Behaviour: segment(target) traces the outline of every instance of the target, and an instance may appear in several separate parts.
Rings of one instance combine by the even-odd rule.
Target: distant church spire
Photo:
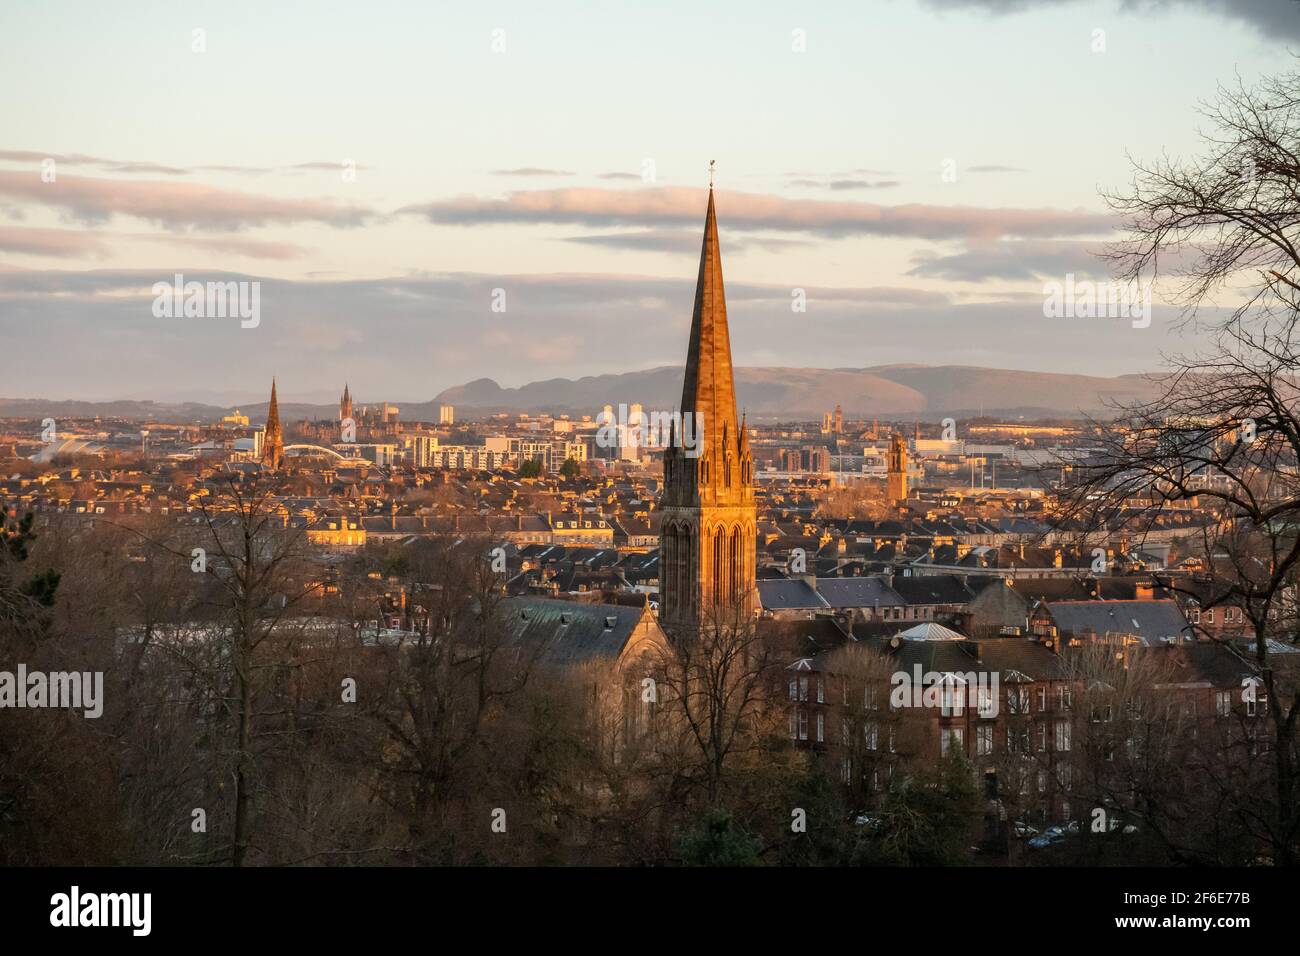
[[[279,415],[275,378],[273,381],[264,434],[262,453],[262,461],[271,471],[278,471],[282,465],[284,453],[283,435]]]
[[[715,622],[732,624],[751,616],[755,605],[756,513],[753,495],[752,457],[743,425],[737,421],[734,381],[714,196],[710,187],[680,409],[682,423],[665,455],[665,488],[661,538],[661,620],[669,636],[682,637],[692,629]]]
[[[345,387],[340,400],[339,409],[339,415],[340,421],[353,418],[353,401],[347,384],[345,382]]]

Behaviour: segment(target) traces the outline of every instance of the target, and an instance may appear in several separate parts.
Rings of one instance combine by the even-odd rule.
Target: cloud
[[[566,177],[575,175],[575,172],[534,167],[521,167],[513,169],[494,170],[492,175],[503,176],[528,177]]]
[[[98,235],[81,230],[48,229],[20,227],[0,227],[0,251],[28,255],[63,258],[72,258],[82,256],[103,256],[108,254],[108,247]]]
[[[767,230],[800,232],[829,237],[864,236],[896,236],[926,239],[1081,236],[1110,233],[1116,222],[1110,215],[1082,210],[991,208],[912,204],[889,206],[858,201],[791,199],[763,194],[718,191],[718,211],[730,230]],[[580,225],[596,228],[628,226],[698,226],[704,195],[698,188],[666,187],[631,190],[592,188],[514,191],[502,199],[463,196],[404,207],[398,213],[421,215],[435,224],[461,226],[506,223]]]
[[[965,171],[972,173],[1020,173],[1027,172],[1026,169],[1004,165],[992,164],[984,164],[967,167]]]
[[[263,260],[284,260],[303,257],[310,250],[290,242],[251,239],[241,236],[201,236],[154,233],[115,233],[87,230],[17,227],[0,227],[0,251],[17,254],[59,258],[72,258],[82,256],[107,257],[114,246],[126,241],[138,241],[165,245],[174,248],[178,246]]]
[[[640,175],[628,172],[616,172],[599,173],[597,178],[607,180],[638,181],[644,178]]]
[[[1107,274],[1108,265],[1095,254],[1102,251],[1101,245],[1074,241],[1021,240],[969,244],[962,252],[946,255],[926,254],[915,258],[916,265],[909,271],[909,275],[963,282],[982,282],[990,279],[1027,280],[1062,276],[1068,273],[1095,275]]]
[[[319,170],[337,172],[343,168],[343,162],[314,161],[275,167],[236,165],[201,165],[186,167],[170,165],[146,161],[119,160],[76,153],[57,153],[26,150],[0,150],[0,161],[40,164],[47,160],[53,160],[57,166],[92,166],[107,172],[126,174],[170,175],[179,176],[208,171],[260,175],[273,172],[309,170]],[[371,167],[354,164],[352,169],[365,170]]]
[[[1225,19],[1234,20],[1248,25],[1265,38],[1283,41],[1300,39],[1300,13],[1294,0],[1119,0],[1114,4],[1116,8],[1140,13],[1153,10],[1174,12],[1189,9]],[[971,9],[994,14],[1010,14],[1044,7],[1070,4],[1076,0],[920,0],[924,5],[940,10]]]
[[[318,222],[338,227],[359,226],[372,214],[358,207],[345,206],[328,199],[282,199],[214,187],[201,184],[147,180],[130,181],[60,175],[55,182],[47,183],[31,173],[0,170],[0,195],[17,201],[59,207],[82,222],[102,222],[117,214],[153,221],[171,228],[236,230],[248,227],[301,222]]]
[[[814,179],[801,178],[789,181],[788,186],[795,187],[822,189],[828,189],[832,191],[862,190],[892,188],[902,185],[900,180],[888,180],[874,181],[859,179],[832,179],[828,181],[822,181]]]
[[[174,246],[178,245],[211,252],[219,252],[246,258],[274,260],[284,260],[300,258],[308,254],[310,250],[297,244],[289,242],[251,239],[238,236],[202,236],[167,234],[137,234],[130,238]]]
[[[244,330],[236,319],[153,317],[152,283],[172,281],[172,269],[77,271],[0,269],[0,312],[6,316],[6,348],[24,359],[6,369],[5,394],[16,397],[59,394],[51,397],[108,397],[142,393],[161,400],[184,397],[220,378],[224,389],[263,392],[273,374],[291,394],[349,380],[361,391],[392,400],[428,400],[442,389],[484,376],[513,385],[549,377],[574,377],[681,363],[685,354],[694,289],[693,269],[679,277],[597,274],[499,275],[444,273],[359,280],[279,280],[242,272],[183,270],[187,281],[260,281],[261,324]],[[853,288],[806,287],[807,313],[792,315],[791,284],[736,282],[727,286],[732,349],[738,365],[857,367],[912,361],[1113,374],[1158,366],[1162,351],[1176,351],[1187,343],[1168,334],[1168,320],[1159,306],[1151,329],[1135,330],[1124,320],[1045,320],[1041,296],[965,302],[938,292],[889,286]],[[506,290],[506,312],[492,312],[493,289]]]
[[[566,237],[565,241],[597,246],[615,250],[660,252],[696,256],[700,254],[701,238],[698,230],[644,230],[631,232]],[[728,235],[724,246],[728,252],[741,252],[753,248],[777,251],[808,245],[808,240],[741,234]]]

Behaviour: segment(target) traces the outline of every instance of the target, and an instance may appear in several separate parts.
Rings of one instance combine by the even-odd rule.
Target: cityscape
[[[569,42],[619,26],[648,32],[633,60],[681,57],[705,82],[680,135],[650,159],[616,109],[605,130],[635,162],[575,171],[599,131],[563,132],[525,114],[628,41],[541,69],[558,37],[522,7],[493,22],[446,12],[430,49],[469,62],[465,95],[514,132],[458,127],[424,181],[408,167],[428,130],[358,141],[340,162],[309,160],[337,148],[333,133],[276,134],[240,70],[263,61],[243,4],[168,13],[159,71],[201,103],[248,106],[249,144],[96,130],[82,104],[60,134],[30,105],[15,105],[0,156],[0,522],[0,867],[59,875],[36,923],[150,931],[180,917],[164,883],[189,871],[275,871],[295,893],[288,870],[842,868],[924,873],[929,887],[961,867],[1027,895],[1037,873],[1083,880],[1098,925],[1244,929],[1264,921],[1258,888],[1300,858],[1300,360],[1300,165],[1300,4],[1053,4],[904,0],[869,7],[898,38],[929,34],[962,64],[966,28],[989,42],[1061,43],[1071,59],[1050,94],[999,63],[968,94],[1016,104],[984,128],[953,116],[952,147],[919,164],[901,137],[933,134],[916,116],[870,147],[808,105],[809,141],[760,151],[761,134],[727,130],[727,99],[750,122],[762,93],[720,83],[685,30],[702,12],[595,11]],[[874,70],[842,60],[833,25],[859,28],[855,11],[795,15],[759,5],[718,60],[757,85],[812,90]],[[1117,83],[1134,99],[1106,114],[1103,142],[1029,146],[1032,103],[1104,104]],[[357,94],[313,72],[344,119],[413,60],[399,38]],[[31,11],[0,14],[20,44],[15,72],[56,41]],[[365,44],[333,10],[302,26],[313,50]],[[129,74],[70,95],[79,104],[165,95]],[[600,127],[610,90],[589,90],[549,118]],[[1156,54],[1220,47],[1207,79]],[[137,39],[75,3],[112,45],[155,42],[156,23]],[[655,138],[673,111],[627,91]],[[800,71],[765,60],[740,48],[765,34]],[[1142,874],[1099,885],[1095,867]],[[329,126],[314,104],[302,122]]]

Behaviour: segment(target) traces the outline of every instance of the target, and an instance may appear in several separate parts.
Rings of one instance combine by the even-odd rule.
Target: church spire
[[[734,622],[751,618],[755,608],[756,511],[753,494],[752,458],[743,426],[738,423],[714,195],[710,187],[682,395],[680,432],[675,427],[664,456],[665,476],[660,539],[660,621],[675,640],[731,615]]]
[[[725,485],[725,462],[728,451],[733,451],[739,431],[735,403],[734,380],[714,196],[710,188],[699,268],[681,405],[683,420],[695,415],[702,441],[701,452],[712,463],[702,484],[712,484],[720,491]]]
[[[280,468],[283,458],[284,451],[282,429],[279,417],[275,378],[273,382],[264,432],[262,455],[262,462],[274,471]]]

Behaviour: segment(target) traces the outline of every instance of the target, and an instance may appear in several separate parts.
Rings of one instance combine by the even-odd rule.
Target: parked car
[[[1077,821],[1072,821],[1066,824],[1058,824],[1047,827],[1039,834],[1028,840],[1028,846],[1037,849],[1047,848],[1063,841],[1069,836],[1079,833],[1079,825]]]

